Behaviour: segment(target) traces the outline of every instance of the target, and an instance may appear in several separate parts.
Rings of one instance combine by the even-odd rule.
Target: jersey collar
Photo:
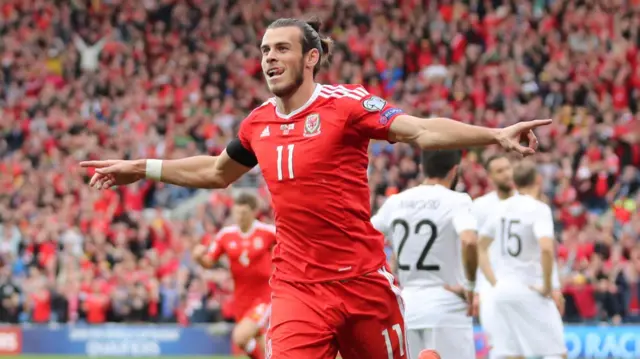
[[[323,86],[321,84],[317,84],[312,95],[302,106],[293,111],[288,114],[284,114],[280,113],[275,105],[275,98],[273,98],[273,103],[275,107],[275,112],[278,117],[282,119],[288,120],[302,112],[308,108],[318,97]]]

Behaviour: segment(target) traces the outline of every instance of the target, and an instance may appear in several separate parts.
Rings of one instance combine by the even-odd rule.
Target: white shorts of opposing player
[[[494,302],[491,296],[492,292],[491,288],[484,288],[475,295],[479,295],[479,300],[478,315],[481,327],[484,333],[486,344],[489,348],[488,355],[488,359],[497,359],[493,354],[493,345],[492,340],[494,333],[493,327],[491,326],[494,315],[493,311],[494,306]]]
[[[437,351],[443,359],[452,359],[475,358],[475,345],[472,318],[466,315],[467,307],[462,299],[441,287],[421,288],[404,288],[402,295],[405,302],[406,335],[411,358],[417,359],[421,350],[432,349]]]
[[[492,358],[519,357],[552,357],[564,355],[566,351],[562,320],[556,306],[551,298],[546,298],[520,282],[504,280],[498,281],[495,287],[491,289],[489,307],[485,309],[485,316],[491,316],[483,322],[489,323],[490,342],[493,347],[491,353]]]

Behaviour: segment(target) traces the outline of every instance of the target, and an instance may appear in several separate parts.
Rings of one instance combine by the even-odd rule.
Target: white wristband
[[[475,284],[477,284],[473,281],[466,280],[464,284],[464,286],[465,290],[469,292],[473,292],[475,289]]]
[[[146,162],[145,178],[150,179],[157,181],[161,181],[162,167],[162,160],[154,159],[147,159]]]

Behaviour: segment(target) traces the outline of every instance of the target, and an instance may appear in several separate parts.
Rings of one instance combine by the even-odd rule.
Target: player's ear
[[[306,54],[306,58],[305,65],[308,67],[313,69],[321,60],[320,52],[317,49],[313,48]]]

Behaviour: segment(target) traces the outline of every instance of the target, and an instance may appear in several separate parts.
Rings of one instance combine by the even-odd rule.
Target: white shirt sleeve
[[[546,205],[541,205],[539,210],[537,210],[535,216],[533,224],[533,231],[536,238],[537,239],[546,237],[550,238],[554,238],[554,227],[553,218],[550,207]]]
[[[480,231],[479,236],[482,237],[488,237],[494,239],[495,239],[496,235],[496,229],[499,216],[491,216],[481,228]]]
[[[386,236],[390,235],[391,229],[391,219],[390,221],[392,211],[391,206],[392,199],[390,196],[385,202],[379,209],[375,215],[371,218],[371,222],[375,228]]]
[[[464,202],[459,205],[452,218],[452,222],[456,232],[458,235],[464,231],[469,230],[477,231],[477,221],[476,217],[472,214],[472,203],[470,197],[467,196],[464,201]]]

